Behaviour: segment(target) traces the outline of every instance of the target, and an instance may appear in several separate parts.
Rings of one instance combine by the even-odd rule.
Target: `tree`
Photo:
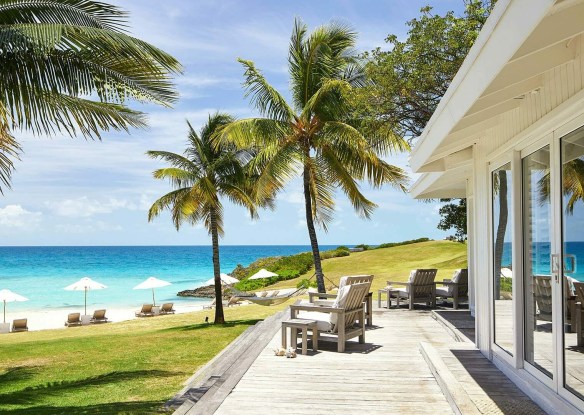
[[[449,203],[443,206],[439,210],[439,212],[441,219],[438,225],[438,229],[446,231],[453,228],[455,229],[455,237],[460,242],[466,241],[467,229],[466,199],[459,199],[458,203]],[[444,199],[441,201],[450,201],[450,199]]]
[[[124,33],[127,23],[127,14],[115,6],[88,0],[0,0],[0,135],[0,187],[10,187],[13,159],[18,157],[21,151],[18,141],[13,134],[15,130],[29,131],[37,135],[51,135],[59,133],[100,139],[100,131],[119,130],[146,126],[143,113],[127,107],[127,101],[151,102],[169,107],[178,97],[171,81],[171,75],[181,71],[181,66],[176,59],[151,45]]]
[[[150,222],[164,210],[169,210],[174,224],[178,231],[183,223],[195,224],[202,221],[212,240],[212,249],[216,304],[214,324],[224,324],[224,319],[220,273],[219,248],[219,237],[223,236],[223,207],[220,198],[225,197],[234,203],[246,207],[253,218],[257,215],[251,183],[254,179],[246,170],[246,165],[253,154],[246,150],[237,150],[231,143],[212,144],[212,137],[224,126],[235,120],[227,114],[217,113],[210,116],[198,135],[188,122],[189,131],[187,147],[183,155],[162,151],[152,151],[146,152],[150,157],[168,162],[170,167],[155,170],[153,174],[156,179],[168,179],[175,189],[154,202],[147,215]],[[261,206],[271,206],[271,199],[265,199]]]
[[[407,38],[402,41],[395,35],[390,35],[385,39],[389,46],[387,51],[378,48],[363,56],[370,61],[365,66],[368,83],[365,87],[354,91],[354,99],[357,104],[357,116],[361,117],[369,128],[376,130],[385,130],[400,137],[411,139],[419,137],[469,51],[495,3],[495,0],[465,0],[465,12],[463,16],[457,16],[451,11],[442,16],[432,14],[432,7],[428,6],[421,9],[421,16],[408,22],[409,30]]]
[[[240,148],[253,147],[259,149],[252,163],[259,172],[257,186],[259,195],[269,195],[282,190],[291,177],[301,175],[304,196],[306,222],[311,245],[319,292],[325,292],[324,279],[315,227],[315,223],[322,226],[325,231],[333,215],[335,206],[335,190],[340,189],[348,198],[360,217],[369,218],[376,205],[361,192],[358,182],[367,179],[375,188],[388,184],[404,191],[407,177],[403,170],[387,163],[381,157],[409,148],[401,138],[381,133],[364,135],[360,123],[353,119],[349,96],[353,89],[362,86],[363,79],[359,62],[353,51],[356,35],[349,27],[335,23],[317,28],[308,36],[306,24],[296,19],[291,38],[288,57],[292,101],[290,105],[268,82],[251,61],[239,59],[245,70],[244,87],[252,102],[263,117],[240,120],[226,127],[222,139],[235,143]]]

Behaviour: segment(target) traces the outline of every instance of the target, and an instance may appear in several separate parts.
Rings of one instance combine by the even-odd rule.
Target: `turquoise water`
[[[195,303],[209,300],[177,297],[176,292],[197,287],[213,276],[211,246],[147,246],[125,247],[0,247],[0,289],[7,288],[30,299],[30,301],[19,303],[10,303],[8,307],[13,311],[54,309],[74,307],[83,307],[83,291],[64,291],[65,287],[86,276],[106,285],[106,289],[89,291],[87,303],[88,311],[100,307],[136,307],[152,299],[151,290],[133,290],[132,288],[150,276],[169,281],[172,285],[156,289],[156,302]],[[238,264],[247,265],[260,257],[293,254],[310,250],[309,246],[222,246],[220,251],[221,271],[229,274]],[[322,250],[334,248],[333,246],[321,246]]]

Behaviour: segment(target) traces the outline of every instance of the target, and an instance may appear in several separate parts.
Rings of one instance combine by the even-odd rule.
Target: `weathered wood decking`
[[[375,310],[373,328],[366,332],[366,344],[360,345],[356,340],[347,342],[346,353],[336,353],[336,344],[319,342],[319,351],[292,359],[275,356],[272,350],[280,346],[281,339],[279,330],[260,353],[226,398],[224,393],[220,398],[208,396],[203,398],[217,402],[215,414],[235,414],[239,415],[265,413],[292,414],[401,414],[539,414],[544,413],[472,346],[460,332],[454,333],[438,322],[430,311],[418,310]],[[195,406],[181,414],[209,414],[209,407]],[[471,329],[467,328],[467,335],[471,335]],[[228,380],[224,385],[236,383]]]

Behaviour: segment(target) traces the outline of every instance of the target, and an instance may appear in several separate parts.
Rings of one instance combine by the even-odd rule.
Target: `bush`
[[[371,247],[369,245],[365,244],[361,244],[357,245],[353,248],[359,248],[364,250],[365,251],[371,249]]]
[[[311,280],[304,278],[306,279],[302,279],[296,286],[296,288],[301,289],[307,289],[312,287],[315,288],[317,287],[317,281],[315,280]]]
[[[336,249],[320,252],[320,256],[322,260],[338,257],[350,256],[350,252],[347,247],[341,246],[342,247],[337,247]]]
[[[375,249],[387,248],[405,245],[430,241],[432,239],[428,238],[424,237],[425,238],[418,238],[418,239],[399,242],[391,243],[385,243],[381,244],[374,248]]]

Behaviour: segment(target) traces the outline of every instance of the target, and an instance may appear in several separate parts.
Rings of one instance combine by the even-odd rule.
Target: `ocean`
[[[177,292],[198,287],[213,276],[211,246],[110,246],[104,247],[88,246],[84,247],[0,247],[0,289],[7,288],[28,298],[28,302],[10,303],[9,309],[16,312],[29,310],[40,311],[83,306],[83,291],[65,291],[65,287],[86,276],[106,285],[106,289],[89,291],[87,298],[88,312],[97,308],[137,307],[152,300],[152,291],[131,289],[151,275],[169,282],[173,285],[156,289],[156,304],[166,302],[197,304],[208,300],[176,296]],[[287,255],[310,251],[310,246],[220,246],[221,271],[228,274],[239,264],[246,266],[261,257]],[[322,251],[337,247],[323,245]]]

